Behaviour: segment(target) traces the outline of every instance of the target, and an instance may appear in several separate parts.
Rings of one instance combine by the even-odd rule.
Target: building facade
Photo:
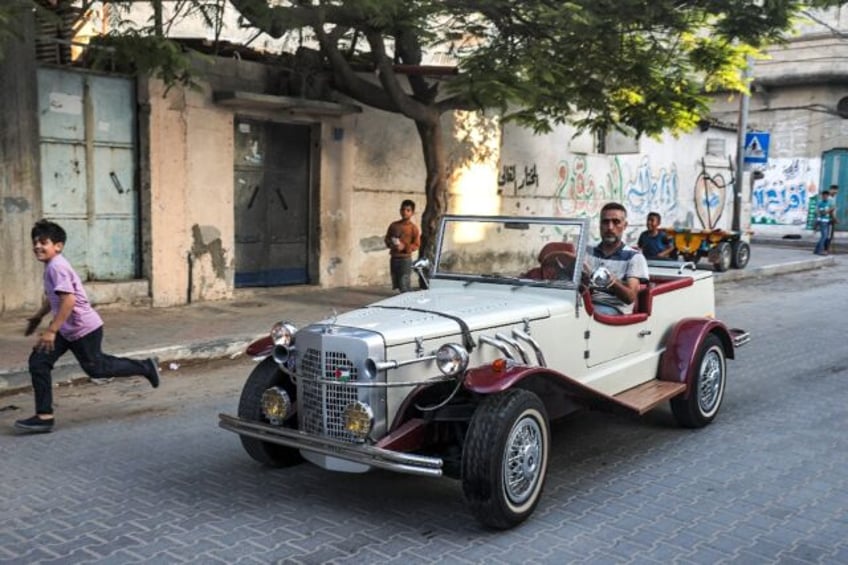
[[[332,102],[304,97],[275,66],[232,58],[204,58],[199,64],[199,88],[167,87],[158,80],[102,75],[81,70],[37,65],[26,45],[0,66],[9,77],[22,64],[32,72],[18,77],[3,95],[18,102],[2,115],[29,134],[4,137],[0,159],[23,182],[3,181],[4,206],[0,232],[15,245],[3,246],[2,310],[34,307],[40,298],[40,266],[31,256],[28,229],[44,215],[69,227],[68,257],[87,278],[94,303],[147,303],[160,307],[230,298],[239,287],[309,284],[327,287],[389,284],[388,253],[382,239],[402,200],[411,197],[423,212],[425,171],[419,139],[413,121],[338,98]],[[634,139],[610,136],[601,141],[562,125],[544,136],[483,115],[455,112],[442,118],[450,171],[449,212],[468,214],[513,214],[596,217],[606,201],[621,201],[630,210],[629,240],[634,243],[649,211],[661,212],[664,225],[705,229],[731,227],[735,131],[706,126],[678,138]]]

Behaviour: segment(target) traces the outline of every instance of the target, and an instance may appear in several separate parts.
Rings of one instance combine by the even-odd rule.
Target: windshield
[[[474,280],[510,284],[555,286],[577,286],[579,273],[575,273],[574,264],[581,264],[586,242],[588,221],[579,219],[453,216],[444,216],[442,224],[433,277]]]

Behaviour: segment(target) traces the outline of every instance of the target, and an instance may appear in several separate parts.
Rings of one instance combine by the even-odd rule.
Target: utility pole
[[[737,131],[736,168],[734,178],[733,195],[734,193],[733,203],[732,230],[737,232],[741,230],[741,211],[743,182],[745,142],[749,108],[749,101],[750,97],[748,93],[742,93],[740,98]],[[752,61],[751,57],[747,57],[745,66],[742,72],[743,82],[750,88],[751,65]]]

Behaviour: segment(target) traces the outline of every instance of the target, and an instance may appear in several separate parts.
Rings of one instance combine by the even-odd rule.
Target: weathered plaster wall
[[[33,38],[33,25],[28,13],[19,24],[21,40],[10,40],[2,46],[4,57],[0,62],[0,121],[0,243],[0,312],[25,308],[34,310],[40,302],[42,291],[41,277],[42,267],[31,254],[30,230],[34,222],[41,217],[42,210],[38,162],[38,126],[36,80]]]
[[[202,92],[192,92],[188,98],[187,134],[186,142],[190,150],[187,166],[187,200],[186,204],[191,234],[190,247],[192,266],[193,300],[214,300],[229,297],[232,292],[234,273],[234,260],[233,251],[235,238],[233,204],[233,163],[234,159],[233,134],[233,116],[231,111],[210,105],[211,89],[205,86]]]
[[[357,119],[357,115],[325,120],[320,132],[319,193],[319,253],[320,257],[318,279],[320,285],[326,287],[349,286],[358,284],[353,275],[356,271],[360,254],[357,248],[356,241],[362,218],[357,214],[362,214],[361,207],[362,202],[355,206],[358,196],[354,188],[356,144],[355,132]]]
[[[449,212],[454,213],[483,214],[518,214],[556,216],[584,216],[596,220],[603,203],[612,200],[624,203],[630,212],[629,237],[634,240],[643,228],[648,211],[661,212],[664,225],[700,229],[708,226],[730,229],[732,221],[732,175],[729,164],[735,153],[735,132],[714,128],[659,140],[641,139],[639,153],[612,155],[574,152],[574,148],[592,146],[568,127],[557,127],[551,134],[539,135],[513,125],[499,126],[496,121],[459,114],[444,119],[444,130],[448,159],[452,167],[458,167],[450,180]],[[411,197],[418,204],[416,221],[424,207],[423,183],[425,175],[418,137],[413,122],[368,109],[355,120],[357,139],[351,229],[359,247],[351,258],[352,284],[384,284],[388,279],[388,254],[382,240],[387,224],[397,218],[400,200]],[[707,155],[707,139],[719,140],[725,146],[722,154]]]
[[[390,280],[388,251],[383,241],[388,225],[399,218],[400,203],[405,199],[412,199],[416,204],[415,222],[420,224],[420,219],[426,203],[424,189],[426,175],[421,144],[414,122],[401,116],[363,107],[363,112],[351,118],[353,128],[352,201],[349,224],[352,245],[348,261],[350,285],[384,284]],[[444,116],[442,122],[447,159],[451,162],[458,146],[453,138],[452,116]]]
[[[166,306],[185,303],[188,291],[188,273],[187,256],[191,246],[191,220],[188,207],[188,185],[187,108],[185,92],[181,89],[171,89],[166,96],[164,85],[157,81],[150,81],[149,86],[150,121],[149,142],[150,210],[148,221],[151,242],[149,275],[151,283],[151,297],[153,306]]]
[[[150,214],[145,226],[152,244],[147,253],[153,306],[169,306],[194,301],[216,300],[232,297],[235,259],[233,254],[235,235],[233,176],[234,149],[233,142],[233,122],[236,110],[215,104],[212,98],[213,89],[240,89],[264,93],[279,75],[260,64],[226,60],[202,61],[198,69],[207,79],[198,81],[199,90],[175,87],[167,91],[160,81],[149,81],[146,103],[149,108],[149,145],[145,150],[149,156]],[[262,119],[272,119],[274,115],[266,112],[238,113]]]
[[[732,132],[715,129],[684,134],[677,138],[665,135],[661,140],[641,139],[638,153],[613,155],[607,154],[576,153],[569,150],[574,131],[562,126],[547,135],[535,136],[529,131],[512,126],[506,126],[498,184],[505,200],[504,208],[531,214],[562,216],[584,216],[596,220],[603,204],[609,201],[621,202],[629,210],[630,238],[643,229],[648,212],[655,211],[662,215],[663,225],[701,229],[708,227],[730,228],[732,217],[732,191],[729,186],[731,179],[728,157],[735,153],[735,138]],[[707,138],[721,139],[724,143],[724,155],[707,155]]]

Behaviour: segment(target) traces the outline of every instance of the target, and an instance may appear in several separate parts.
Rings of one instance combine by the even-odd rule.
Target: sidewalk
[[[104,351],[114,355],[141,358],[158,356],[164,378],[183,362],[240,356],[250,341],[265,336],[274,322],[287,319],[299,326],[331,316],[334,309],[341,313],[392,295],[389,286],[327,289],[301,286],[238,290],[233,300],[201,303],[169,308],[136,307],[124,309],[98,308],[105,323]],[[752,243],[751,260],[746,269],[716,273],[716,283],[815,269],[835,264],[841,257],[813,255],[811,246],[805,241],[803,247],[759,243]],[[32,312],[13,312],[0,315],[0,394],[27,387],[30,383],[27,367],[27,359],[35,338],[22,336],[26,318]],[[54,372],[54,384],[63,383],[85,378],[72,354],[68,353],[58,362]],[[848,252],[848,245],[841,248],[836,251]],[[703,261],[700,268],[710,268]]]

